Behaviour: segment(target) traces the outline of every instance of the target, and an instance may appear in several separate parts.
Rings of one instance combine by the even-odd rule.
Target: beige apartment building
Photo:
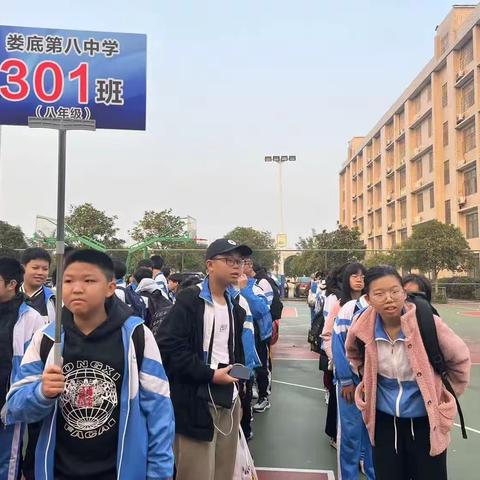
[[[449,14],[437,28],[434,43],[434,56],[367,136],[354,138],[349,142],[348,157],[340,172],[340,224],[358,228],[368,249],[388,249],[400,244],[410,235],[414,226],[435,219],[458,226],[466,236],[472,249],[480,250],[479,216],[480,193],[478,187],[480,140],[480,3],[476,6],[454,6]]]

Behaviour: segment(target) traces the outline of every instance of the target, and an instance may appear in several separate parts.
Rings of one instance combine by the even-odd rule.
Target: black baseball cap
[[[243,257],[251,256],[253,252],[248,246],[244,245],[238,245],[235,241],[226,239],[217,239],[208,246],[206,253],[206,260],[210,260],[219,255],[235,252],[237,252]]]

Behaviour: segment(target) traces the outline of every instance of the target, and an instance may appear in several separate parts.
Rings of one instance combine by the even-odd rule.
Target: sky
[[[290,247],[313,230],[334,229],[338,218],[338,174],[347,152],[349,138],[367,133],[432,57],[435,28],[450,11],[452,0],[346,0],[339,2],[320,0],[105,0],[64,0],[8,2],[1,0],[2,24],[8,25],[139,33],[147,33],[147,128],[145,132],[105,130],[68,133],[66,206],[88,202],[112,215],[117,214],[121,237],[128,239],[128,230],[149,210],[172,208],[175,214],[197,218],[198,237],[212,240],[241,225],[279,233],[277,165],[264,163],[265,154],[296,155],[297,161],[284,166],[285,225]],[[57,142],[56,132],[4,125],[0,142],[0,219],[22,227],[29,236],[34,231],[36,215],[56,216]]]

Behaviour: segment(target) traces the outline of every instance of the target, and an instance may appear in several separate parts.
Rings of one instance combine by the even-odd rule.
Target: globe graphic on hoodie
[[[85,431],[93,430],[99,428],[107,422],[118,403],[116,387],[115,382],[103,371],[89,367],[74,369],[65,375],[65,389],[60,398],[60,407],[65,421],[68,425],[76,430]]]

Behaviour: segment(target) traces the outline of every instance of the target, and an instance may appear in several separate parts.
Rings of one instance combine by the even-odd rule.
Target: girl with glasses
[[[362,413],[373,449],[376,480],[421,480],[428,479],[447,480],[446,451],[450,441],[450,434],[457,411],[455,399],[445,388],[441,378],[434,371],[429,361],[417,322],[415,305],[407,301],[401,278],[394,268],[387,266],[378,266],[367,271],[365,278],[366,299],[370,305],[356,320],[348,332],[346,343],[347,358],[362,375],[362,380],[355,390],[355,402]],[[468,385],[471,362],[469,351],[466,345],[436,314],[434,318],[440,348],[449,369],[448,377],[458,397]]]

